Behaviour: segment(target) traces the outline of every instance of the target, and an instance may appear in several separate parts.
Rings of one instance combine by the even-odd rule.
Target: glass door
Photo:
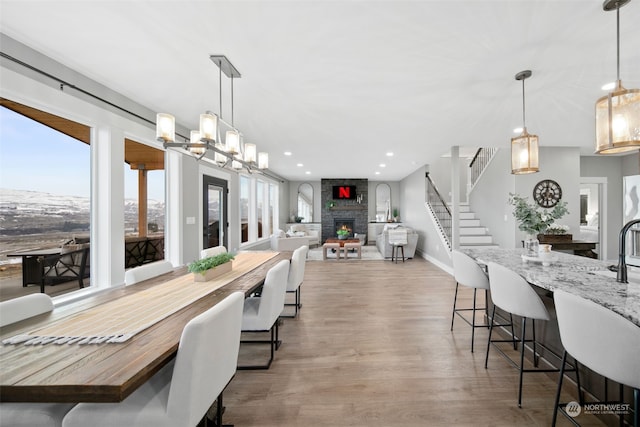
[[[228,229],[227,214],[227,181],[204,175],[203,180],[203,249],[222,245],[228,248],[227,229]]]

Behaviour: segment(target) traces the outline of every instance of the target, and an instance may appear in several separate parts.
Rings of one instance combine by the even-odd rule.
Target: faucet
[[[635,219],[630,221],[625,224],[620,232],[619,239],[619,258],[617,270],[617,282],[624,283],[628,283],[627,277],[626,254],[626,235],[629,229],[634,225],[640,223],[640,219]]]

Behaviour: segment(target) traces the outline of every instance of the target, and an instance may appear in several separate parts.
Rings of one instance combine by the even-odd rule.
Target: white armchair
[[[288,233],[286,233],[294,237],[304,237],[308,238],[309,242],[309,246],[316,246],[320,244],[320,238],[318,230],[309,230],[303,223],[292,224]]]
[[[278,230],[270,236],[270,241],[271,249],[275,251],[293,251],[303,246],[309,246],[309,238],[304,236],[298,237],[288,237],[283,230]]]

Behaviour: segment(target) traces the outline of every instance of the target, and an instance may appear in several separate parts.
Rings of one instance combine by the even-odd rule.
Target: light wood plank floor
[[[308,262],[302,292],[303,307],[297,319],[285,319],[280,331],[283,342],[269,371],[239,371],[225,392],[225,422],[239,426],[503,426],[550,426],[557,377],[544,374],[525,374],[523,404],[521,410],[517,405],[517,371],[495,352],[490,355],[489,369],[484,369],[487,330],[477,329],[475,354],[470,352],[470,327],[458,318],[452,333],[449,326],[455,283],[451,276],[424,260],[417,259],[393,265],[390,261]],[[240,363],[252,359],[257,351],[254,345],[242,345]],[[602,425],[599,420],[580,416],[582,425]],[[471,291],[464,289],[460,303],[470,303]],[[559,426],[570,425],[566,420],[560,419]]]

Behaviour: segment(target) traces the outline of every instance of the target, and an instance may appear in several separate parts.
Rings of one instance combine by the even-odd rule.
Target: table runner
[[[195,282],[191,273],[128,296],[103,304],[65,318],[39,329],[3,340],[3,344],[21,344],[30,345],[51,343],[60,344],[92,344],[125,342],[136,334],[194,302],[229,283],[274,257],[278,252],[245,252],[236,254],[233,264],[233,270],[208,282]]]

